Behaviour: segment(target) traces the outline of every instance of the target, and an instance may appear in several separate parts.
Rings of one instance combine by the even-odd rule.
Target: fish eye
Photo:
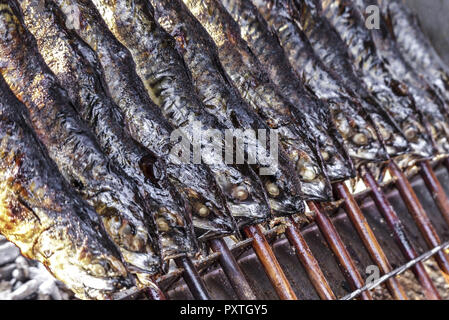
[[[233,188],[232,192],[232,196],[234,199],[238,199],[240,201],[244,201],[249,198],[249,193],[246,187],[244,186],[237,186]]]
[[[357,133],[352,137],[352,141],[356,144],[360,146],[367,145],[368,143],[368,138],[366,134],[362,133]]]
[[[271,182],[267,182],[265,186],[266,186],[266,190],[271,197],[275,197],[279,196],[280,192],[279,188],[275,183]]]
[[[210,209],[205,205],[203,203],[197,202],[194,207],[194,212],[199,216],[204,218],[210,215]]]
[[[171,229],[170,228],[169,224],[165,218],[161,217],[160,217],[156,219],[156,224],[159,231],[163,232],[167,232]]]
[[[298,161],[297,166],[297,170],[302,180],[306,182],[310,182],[314,180],[316,178],[317,174],[317,170],[314,165],[311,164],[304,161]]]
[[[417,133],[416,129],[412,127],[407,127],[409,128],[405,129],[404,134],[405,135],[407,139],[412,140],[413,140],[417,137]]]

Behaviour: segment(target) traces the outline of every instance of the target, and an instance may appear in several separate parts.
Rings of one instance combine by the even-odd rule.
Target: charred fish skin
[[[115,292],[132,287],[133,282],[122,263],[120,254],[105,232],[94,210],[70,188],[23,117],[26,113],[25,107],[19,103],[0,76],[0,139],[1,143],[0,162],[0,232],[20,248],[22,254],[29,258],[37,260],[44,264],[54,276],[63,282],[81,299],[110,299]]]
[[[104,225],[110,236],[120,249],[130,269],[149,274],[158,272],[160,265],[157,244],[153,235],[148,232],[148,222],[143,213],[147,209],[138,191],[124,172],[114,166],[102,152],[91,132],[78,116],[66,93],[59,85],[55,77],[45,64],[38,51],[34,38],[23,26],[18,17],[17,8],[13,8],[2,0],[0,14],[0,71],[12,91],[27,108],[33,128],[64,176],[89,204],[93,206],[101,217]]]
[[[195,137],[195,123],[201,122],[201,131],[211,129],[218,130],[223,138],[226,127],[216,117],[206,111],[206,107],[196,93],[189,70],[188,70],[182,57],[177,51],[174,39],[156,22],[151,4],[144,1],[133,1],[132,7],[127,1],[117,1],[113,4],[102,1],[93,1],[111,31],[130,51],[136,64],[138,73],[154,102],[159,105],[165,117],[170,121],[172,125],[184,131],[189,138]],[[247,218],[259,221],[266,219],[270,212],[260,181],[254,180],[252,175],[243,175],[242,170],[252,170],[245,166],[228,165],[223,162],[212,164],[208,160],[209,155],[202,152],[202,161],[208,164],[225,195],[232,214],[236,216],[242,215],[241,208],[245,207],[249,208]],[[245,198],[240,198],[236,196],[239,192],[229,192],[233,190],[239,190],[245,188]],[[219,139],[218,144],[225,145],[224,139]],[[240,212],[232,213],[233,208],[238,208]]]
[[[331,68],[334,73],[338,74],[339,78],[351,95],[356,97],[358,103],[368,118],[372,121],[384,143],[389,156],[396,157],[409,151],[409,146],[397,123],[391,117],[385,109],[375,99],[369,92],[361,80],[359,73],[351,62],[346,45],[335,30],[325,18],[321,16],[320,5],[314,0],[293,0],[296,6],[299,14],[298,21],[312,46],[315,53],[323,62],[327,67]]]
[[[233,126],[232,119],[236,116],[240,127],[248,127],[255,126],[260,129],[269,128],[277,130],[282,144],[290,161],[296,165],[296,170],[301,183],[301,191],[305,198],[317,200],[329,200],[331,193],[330,187],[318,157],[314,155],[309,145],[310,136],[298,130],[286,103],[280,104],[278,110],[267,103],[269,99],[275,105],[275,99],[270,99],[270,96],[275,96],[274,89],[272,95],[263,90],[264,85],[271,89],[271,84],[259,82],[260,86],[257,108],[255,99],[251,97],[256,92],[250,93],[251,89],[245,92],[246,100],[242,98],[241,93],[234,86],[227,73],[232,74],[238,69],[240,73],[244,72],[243,68],[238,68],[237,63],[230,68],[229,64],[220,64],[221,57],[213,39],[189,11],[181,0],[176,1],[153,1],[156,15],[160,23],[177,41],[178,49],[184,56],[185,60],[190,67],[193,78],[198,84],[200,96],[207,104],[216,106],[211,111],[219,115],[228,126]],[[250,107],[265,120],[267,124],[261,122],[261,120],[253,116]],[[277,202],[285,202],[280,195],[276,195]],[[273,201],[273,206],[280,206]],[[253,81],[259,81],[254,76]],[[245,64],[240,66],[246,68]],[[255,63],[253,67],[258,67]]]
[[[331,181],[344,180],[354,175],[352,163],[341,143],[341,139],[333,139],[333,134],[340,136],[330,123],[330,118],[323,113],[319,115],[316,111],[323,107],[322,102],[307,90],[303,90],[302,84],[298,84],[296,77],[290,78],[291,82],[286,83],[285,80],[292,66],[283,64],[282,56],[285,54],[279,45],[278,40],[270,30],[266,30],[267,26],[258,14],[254,16],[250,13],[247,15],[243,14],[239,16],[239,7],[235,6],[231,6],[232,3],[226,1],[222,3],[228,7],[230,12],[237,22],[229,23],[229,29],[233,31],[233,36],[235,40],[241,42],[241,51],[245,46],[240,38],[240,34],[247,41],[250,48],[242,51],[248,56],[253,52],[264,66],[273,66],[267,70],[269,75],[261,75],[272,81],[289,100],[293,108],[292,113],[298,121],[304,117],[312,135],[321,150],[320,155],[324,162],[327,173]],[[252,27],[253,34],[252,35],[244,25],[244,19],[250,19],[257,22],[256,27]],[[249,1],[243,5],[250,6]],[[237,23],[242,24],[241,29]],[[229,62],[232,67],[232,61]],[[285,77],[282,75],[285,71]],[[258,59],[252,58],[253,61]],[[333,130],[332,133],[328,130]],[[233,50],[233,48],[226,48]]]
[[[159,107],[154,104],[149,97],[142,82],[135,71],[135,65],[130,53],[110,32],[97,11],[90,1],[64,0],[51,1],[56,4],[61,15],[68,14],[72,8],[79,12],[80,26],[72,30],[96,52],[104,72],[106,85],[112,98],[123,113],[126,126],[133,138],[159,157],[166,160],[168,178],[182,194],[187,203],[191,208],[196,235],[198,240],[202,241],[235,233],[235,223],[229,211],[224,194],[217,184],[209,167],[192,164],[184,163],[172,158],[170,151],[175,146],[171,141],[171,135],[175,129],[171,125],[163,116]]]
[[[302,72],[305,80],[318,97],[330,107],[334,122],[337,118],[342,125],[337,127],[345,142],[347,148],[357,167],[365,161],[381,161],[386,158],[386,153],[374,127],[363,118],[358,110],[354,107],[350,97],[334,91],[331,97],[327,91],[321,92],[322,85],[320,81],[308,80],[313,79],[319,71],[321,75],[317,79],[328,80],[335,84],[335,89],[344,90],[338,87],[337,80],[331,75],[314,55],[313,50],[309,50],[309,59],[315,60],[314,68],[310,68],[311,72]],[[234,13],[234,17],[240,24],[240,30],[257,56],[263,59],[264,65],[271,65],[271,77],[278,86],[283,89],[284,96],[293,97],[304,93],[303,84],[299,81],[299,77],[294,72],[284,51],[275,35],[271,34],[267,24],[251,2],[236,0],[230,0],[223,3],[228,3]],[[272,7],[273,14],[276,9],[271,2],[266,2],[266,6]],[[296,66],[300,66],[303,62],[296,61]],[[298,105],[299,99],[294,100],[290,99]],[[231,4],[235,7],[233,11]]]
[[[196,246],[189,217],[184,216],[185,209],[180,197],[173,186],[167,181],[164,163],[153,163],[159,160],[155,155],[133,140],[125,129],[122,114],[104,89],[101,67],[94,52],[74,34],[70,34],[62,25],[54,14],[50,5],[40,6],[42,0],[22,0],[20,4],[26,27],[34,35],[40,52],[46,63],[58,79],[60,86],[67,90],[69,96],[80,115],[95,133],[97,140],[105,153],[131,178],[135,181],[149,205],[152,215],[149,219],[156,230],[163,259],[166,260],[187,253],[194,253]],[[160,177],[154,177],[153,170],[153,165],[162,171]]]
[[[331,0],[318,0],[321,6],[323,14],[338,33],[347,46],[352,62],[360,72],[361,78],[372,95],[376,98],[377,102],[383,106],[400,127],[411,147],[411,155],[420,158],[430,158],[433,154],[433,149],[431,139],[426,128],[421,125],[423,119],[417,109],[404,84],[392,77],[386,64],[379,56],[370,33],[364,26],[359,23],[364,19],[357,13],[354,13],[351,4],[343,0],[329,1]],[[360,21],[352,21],[355,19]]]
[[[296,191],[289,195],[287,189],[294,189],[288,186],[288,171],[292,172],[293,178],[295,169],[301,183],[300,190],[306,198],[320,198],[320,200],[328,199],[330,195],[327,179],[322,173],[318,157],[311,152],[308,158],[303,151],[311,149],[303,139],[310,139],[305,135],[301,135],[295,126],[286,100],[278,94],[269,80],[263,73],[259,63],[251,65],[254,69],[248,74],[248,67],[242,60],[254,61],[255,57],[242,50],[241,40],[238,32],[229,35],[229,22],[234,23],[224,7],[217,1],[184,1],[184,5],[191,14],[185,13],[184,15],[190,22],[190,30],[184,30],[188,41],[183,45],[188,45],[193,52],[203,45],[209,57],[206,67],[209,71],[208,77],[213,77],[222,89],[218,88],[223,96],[226,92],[223,89],[229,88],[235,92],[234,96],[240,96],[246,106],[265,120],[269,127],[277,129],[282,145],[287,152],[287,159],[292,162],[296,168],[288,169],[288,164],[278,163],[282,167],[287,168],[280,176],[278,172],[274,181],[264,181],[275,215],[289,214],[295,211],[294,202],[299,203],[299,195],[295,196]],[[247,116],[243,117],[242,108],[235,104],[226,103],[226,108],[221,107],[223,116],[232,119],[234,114],[239,114],[238,119],[243,127],[250,127],[250,123],[261,123],[247,111]],[[196,42],[189,39],[195,34],[195,30],[199,30],[196,35]],[[272,182],[284,181],[281,185],[273,186]],[[179,43],[179,47],[183,47],[182,40],[175,36]],[[291,210],[287,208],[286,203],[292,204]],[[257,127],[263,128],[264,124],[257,124]],[[233,44],[235,50],[228,50]],[[285,195],[289,196],[293,201],[287,199]],[[178,8],[184,8],[181,3]],[[281,152],[280,160],[284,157]],[[220,106],[220,100],[216,103]],[[199,33],[204,34],[201,38]],[[207,79],[202,80],[207,83]]]
[[[181,1],[156,1],[155,6],[155,13],[160,23],[177,41],[179,50],[183,53],[186,63],[190,68],[194,82],[201,98],[214,115],[215,113],[222,124],[229,128],[238,129],[249,129],[253,128],[269,130],[269,126],[253,113],[229,80],[221,64],[213,41],[206,32]],[[275,182],[284,181],[282,188],[278,187],[270,177],[261,177],[267,191],[274,215],[288,214],[302,210],[302,199],[299,194],[285,196],[283,190],[291,190],[295,186],[285,179],[286,175],[280,172],[275,174]],[[272,128],[278,130],[282,138],[287,136],[280,131],[285,129],[273,124]],[[283,167],[283,162],[288,164],[288,160],[280,159],[279,165]],[[291,140],[295,139],[294,132],[288,132]],[[252,147],[256,147],[257,142],[254,136]],[[271,120],[282,120],[277,117],[270,117]],[[304,191],[304,185],[301,183],[301,191]],[[315,170],[311,167],[303,169]],[[290,173],[294,175],[293,170],[291,169]],[[315,171],[311,173],[316,176]],[[295,140],[290,142],[294,144]]]
[[[448,110],[444,103],[440,98],[438,93],[421,77],[414,71],[402,56],[392,36],[387,27],[387,23],[381,15],[380,20],[379,29],[375,29],[371,30],[372,35],[379,52],[384,61],[388,61],[391,73],[397,78],[406,83],[409,91],[416,101],[417,107],[425,116],[427,123],[436,152],[441,155],[447,155],[449,151],[449,125]],[[360,12],[363,15],[367,6],[372,5],[377,5],[377,0],[355,0],[354,5]]]
[[[449,69],[442,60],[421,28],[417,17],[402,1],[392,0],[387,1],[379,0],[378,2],[382,10],[388,26],[390,30],[394,35],[395,39],[400,51],[409,64],[417,71],[431,84],[436,88],[445,101],[449,101]]]

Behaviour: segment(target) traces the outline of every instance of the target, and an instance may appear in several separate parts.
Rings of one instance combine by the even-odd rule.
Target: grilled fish
[[[387,23],[381,16],[380,19],[379,29],[375,29],[371,30],[375,44],[382,59],[388,62],[390,69],[392,75],[401,80],[406,84],[409,91],[415,100],[417,108],[424,114],[436,152],[441,155],[447,155],[449,152],[449,120],[448,116],[449,112],[447,107],[430,85],[414,71],[402,56],[394,40],[387,27]],[[360,10],[360,14],[364,14],[366,6],[377,5],[377,0],[354,0],[354,7]]]
[[[32,131],[24,118],[26,111],[24,106],[19,103],[0,76],[0,139],[1,143],[0,164],[0,232],[19,247],[22,254],[29,258],[37,260],[44,264],[55,277],[62,281],[81,299],[109,299],[115,292],[131,287],[133,282],[121,261],[121,256],[106,234],[94,210],[75,193],[60,174],[58,169]]]
[[[329,184],[318,155],[314,154],[311,147],[312,143],[310,134],[302,132],[297,126],[301,121],[301,127],[305,126],[304,118],[294,122],[286,101],[279,99],[271,83],[260,81],[259,77],[247,78],[248,83],[255,83],[252,87],[247,87],[239,92],[235,87],[240,87],[240,83],[233,84],[231,79],[235,78],[237,69],[239,73],[256,74],[260,68],[257,64],[253,64],[254,69],[247,73],[247,66],[240,63],[242,59],[237,52],[235,58],[241,58],[232,65],[227,61],[221,59],[228,54],[216,48],[214,40],[189,11],[181,0],[175,1],[153,1],[160,24],[176,39],[179,49],[192,71],[193,78],[198,84],[200,94],[203,100],[209,105],[213,104],[220,117],[231,125],[233,114],[238,115],[237,119],[239,126],[246,127],[255,126],[260,129],[267,128],[259,119],[253,116],[253,112],[259,114],[271,129],[276,129],[290,161],[295,164],[297,173],[301,183],[301,191],[305,198],[317,200],[328,200],[331,196]],[[256,86],[257,81],[260,85]],[[254,90],[257,86],[258,91]]]
[[[183,54],[186,62],[190,69],[200,96],[210,109],[227,127],[268,129],[267,125],[254,114],[230,81],[222,66],[214,43],[208,34],[181,1],[156,1],[155,6],[155,15],[161,24],[177,41],[179,51]],[[301,190],[305,197],[327,199],[330,189],[326,183],[326,178],[323,174],[318,179],[318,174],[321,170],[317,163],[311,163],[306,153],[312,153],[305,139],[292,124],[285,114],[268,113],[266,119],[271,129],[276,129],[281,138],[283,145],[289,153],[291,160],[299,161],[298,172],[307,177],[308,181],[301,180]],[[267,185],[267,192],[275,192],[276,201],[285,205],[289,199],[282,199],[276,189]],[[293,212],[297,209],[293,203],[291,209],[286,207],[280,211]],[[300,154],[304,154],[303,159],[298,159]],[[272,201],[272,207],[279,206]]]
[[[156,166],[161,172],[165,170],[165,163],[154,163],[158,157],[133,140],[125,129],[122,114],[104,89],[101,67],[95,53],[75,35],[69,33],[62,25],[51,9],[51,5],[41,6],[42,0],[24,0],[20,2],[26,27],[35,37],[40,52],[46,63],[58,79],[60,86],[66,89],[71,100],[82,118],[94,132],[99,143],[105,153],[135,181],[148,203],[152,214],[151,219],[156,228],[162,258],[166,260],[195,251],[195,241],[193,236],[191,220],[189,216],[184,216],[185,210],[183,203],[176,199],[181,199],[176,190],[167,180],[165,171],[156,178],[152,166]]]
[[[386,1],[380,0],[378,2],[382,9],[390,31],[394,34],[396,42],[400,51],[409,64],[435,88],[436,88],[446,103],[449,99],[449,69],[442,60],[426,36],[421,29],[417,18],[409,8],[399,0],[390,0]]]
[[[350,96],[340,86],[339,80],[331,74],[314,54],[309,46],[301,56],[304,60],[295,62],[295,66],[303,65],[304,67],[312,65],[312,68],[304,68],[301,72],[306,83],[324,103],[328,105],[331,111],[334,122],[340,125],[336,126],[343,138],[350,155],[357,167],[362,163],[368,161],[382,161],[386,156],[383,146],[377,135],[375,128],[368,122],[351,100]],[[282,89],[285,96],[294,97],[304,94],[303,85],[293,70],[298,68],[292,67],[275,34],[271,32],[270,28],[257,9],[250,1],[228,0],[224,2],[240,26],[241,32],[257,56],[263,61],[264,65],[270,66],[272,79]],[[323,86],[321,81],[328,81],[333,83],[335,91],[331,95]],[[265,6],[272,6],[272,15],[276,9],[270,1]],[[295,99],[297,105],[300,99]],[[321,75],[316,77],[317,73]]]
[[[104,225],[110,236],[120,249],[130,269],[142,275],[141,280],[145,280],[145,274],[152,274],[159,271],[160,259],[154,235],[149,232],[149,222],[144,214],[147,210],[139,192],[125,173],[118,168],[103,154],[92,133],[75,112],[75,108],[69,100],[67,94],[59,85],[56,78],[49,70],[39,53],[34,39],[19,20],[18,8],[9,6],[5,1],[0,1],[0,71],[12,91],[28,109],[33,128],[63,175],[88,203],[93,206],[101,217]]]
[[[374,124],[382,139],[389,156],[394,157],[405,153],[409,150],[409,146],[397,123],[393,120],[386,110],[374,98],[360,79],[360,75],[351,62],[346,45],[341,39],[338,34],[324,17],[321,16],[320,7],[316,0],[294,0],[299,16],[297,21],[306,35],[315,53],[328,68],[338,75],[339,79],[349,95],[354,98],[356,103],[360,106],[370,121]]]
[[[52,1],[58,6],[60,15],[65,15],[66,20],[71,10],[77,11],[80,22],[79,28],[71,29],[96,52],[105,76],[105,84],[112,98],[122,112],[126,126],[133,138],[166,162],[166,170],[168,177],[181,193],[191,207],[193,215],[193,221],[197,238],[201,241],[230,234],[235,231],[235,225],[226,203],[224,195],[215,181],[211,171],[206,167],[179,161],[171,156],[174,145],[170,138],[175,129],[164,118],[160,110],[151,100],[147,94],[143,84],[135,71],[135,66],[129,51],[123,47],[107,28],[93,5],[88,1],[59,1]]]
[[[323,14],[338,33],[346,45],[352,62],[359,72],[361,79],[379,104],[383,106],[400,127],[411,147],[410,157],[419,158],[427,158],[432,156],[433,152],[432,144],[427,129],[421,124],[423,121],[422,116],[417,110],[413,99],[409,94],[405,85],[393,77],[385,61],[380,58],[370,33],[361,22],[363,19],[359,14],[355,14],[351,4],[344,0],[317,0],[321,6]]]
[[[207,106],[202,103],[192,82],[191,75],[176,48],[174,39],[156,22],[151,4],[144,1],[117,1],[113,4],[102,1],[93,1],[113,33],[132,53],[139,74],[149,92],[164,114],[176,127],[181,128],[191,137],[195,137],[194,128],[194,122],[198,121],[202,125],[201,130],[207,129],[218,130],[222,138],[227,127],[213,115],[207,112]],[[233,215],[237,219],[239,224],[250,222],[255,219],[259,221],[264,220],[270,212],[260,182],[252,172],[250,167],[238,165],[227,165],[222,161],[210,166],[225,193]],[[292,193],[297,192],[297,187],[285,179],[285,171],[283,177],[277,176],[271,184],[279,189],[279,197],[286,198]],[[201,156],[206,163],[210,163],[208,152],[202,152]],[[220,142],[218,138],[215,142],[218,148],[225,145],[224,141]],[[240,199],[236,198],[238,191],[242,191]],[[298,202],[301,206],[298,211],[302,210],[302,202]]]

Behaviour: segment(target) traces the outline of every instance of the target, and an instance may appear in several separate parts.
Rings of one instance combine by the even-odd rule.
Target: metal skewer
[[[391,161],[389,165],[389,170],[392,176],[396,179],[395,183],[408,209],[415,221],[426,242],[430,248],[436,247],[440,245],[441,241],[427,214],[419,201],[417,196],[405,175],[397,165],[395,162]],[[449,283],[449,258],[444,251],[440,251],[434,256],[447,282]]]
[[[296,223],[292,217],[289,217],[290,224],[287,228],[285,234],[287,238],[290,243],[295,249],[296,254],[298,258],[304,267],[310,280],[321,299],[326,300],[335,300],[336,298],[316,259],[315,258],[297,226]]]
[[[346,248],[342,240],[329,217],[323,212],[321,206],[315,202],[309,201],[308,204],[309,208],[315,212],[315,220],[317,225],[337,259],[339,263],[339,266],[342,270],[343,274],[348,282],[352,290],[356,290],[364,286],[364,281],[356,267],[354,262]],[[366,300],[372,300],[372,297],[369,291],[365,291],[360,294],[361,299]]]
[[[253,238],[252,244],[253,248],[265,271],[277,294],[281,300],[298,300],[289,282],[276,258],[272,249],[268,243],[259,226],[249,226],[244,228],[244,232],[248,238]]]
[[[186,256],[175,258],[175,262],[178,267],[184,269],[183,276],[184,280],[195,299],[200,300],[209,300],[211,299],[209,294],[204,283],[190,258]]]
[[[443,188],[438,180],[434,171],[431,166],[430,161],[424,161],[419,164],[421,171],[421,175],[425,183],[437,205],[443,217],[449,226],[449,200]]]
[[[230,283],[237,295],[239,299],[244,300],[256,300],[257,298],[239,266],[235,258],[232,253],[223,239],[214,239],[209,242],[210,246],[214,252],[220,252],[219,262]]]
[[[394,210],[374,177],[371,173],[368,168],[364,168],[363,178],[366,185],[368,187],[372,190],[372,196],[380,212],[393,232],[393,233],[398,244],[406,259],[410,261],[416,259],[418,255],[409,240],[405,232],[405,228]],[[424,290],[424,293],[429,300],[442,300],[430,277],[426,271],[422,262],[419,262],[412,267],[412,271],[414,272],[415,276],[420,283]]]
[[[357,203],[345,184],[341,182],[338,182],[333,185],[341,199],[343,199],[347,214],[352,223],[373,260],[380,269],[383,274],[387,274],[393,270],[385,254],[377,240],[373,232],[361,211]],[[408,299],[404,292],[403,288],[395,278],[390,278],[386,283],[388,289],[394,299],[401,300],[406,300]]]

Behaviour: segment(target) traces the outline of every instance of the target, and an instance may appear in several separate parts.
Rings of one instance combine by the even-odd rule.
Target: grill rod
[[[393,270],[386,256],[362,212],[356,201],[344,182],[336,182],[334,186],[337,193],[344,202],[345,210],[350,220],[354,226],[368,252],[383,274],[387,274]],[[396,278],[389,278],[386,283],[388,289],[394,299],[401,300],[408,300],[402,287]]]
[[[391,174],[395,179],[395,183],[398,189],[400,194],[426,242],[430,248],[436,247],[440,245],[441,241],[425,210],[419,200],[410,183],[407,179],[405,175],[395,162],[391,161],[388,167]],[[444,251],[440,251],[434,256],[441,270],[446,281],[449,283],[449,257]]]
[[[214,252],[220,252],[219,263],[222,269],[226,275],[232,287],[240,300],[256,300],[257,298],[248,282],[243,273],[234,256],[223,239],[215,239],[208,242]]]
[[[316,259],[313,255],[309,247],[301,233],[296,223],[291,216],[285,234],[289,242],[295,249],[296,254],[299,260],[305,269],[310,280],[315,289],[322,300],[335,300],[336,298]]]
[[[295,224],[288,227],[286,234],[289,241],[296,250],[299,259],[306,269],[308,275],[319,295],[323,299],[334,299],[335,297],[310,250]],[[363,281],[344,245],[330,220],[323,214],[318,206],[312,203],[308,205],[314,210],[318,218],[317,221],[327,240],[337,257],[345,275],[354,289],[359,288],[363,285]],[[254,242],[253,246],[257,246],[259,250],[258,256],[277,292],[281,299],[293,299],[291,287],[282,270],[263,234],[260,231],[261,238]],[[251,293],[245,297],[250,287],[233,256],[230,252],[225,243],[220,244],[226,257],[222,259],[223,253],[220,257],[220,263],[238,296],[242,299],[253,299],[255,294]],[[424,172],[423,177],[432,193],[437,195],[436,200],[438,206],[443,213],[444,205],[448,205],[447,197],[441,197],[442,188],[437,179],[429,163],[425,163],[422,167]],[[201,279],[190,260],[191,267],[186,272],[192,271],[188,278],[198,277],[195,282],[203,283]],[[425,281],[421,283],[426,291],[435,298],[438,296],[430,292],[434,287],[432,282]],[[362,294],[362,299],[371,299],[370,294],[366,292]],[[204,291],[201,296],[208,296],[204,283],[202,286]],[[280,271],[283,273],[278,277],[274,274]],[[198,288],[190,288],[193,294]],[[230,272],[238,272],[233,276]],[[230,255],[226,255],[226,248]],[[421,280],[426,280],[424,279],[421,274]],[[251,233],[245,232],[247,236]]]
[[[176,264],[179,268],[183,268],[183,278],[185,282],[192,294],[196,300],[211,300],[210,296],[203,281],[190,258],[186,256],[182,256],[174,259]]]
[[[387,222],[394,235],[397,242],[405,258],[409,260],[415,260],[418,256],[415,250],[405,232],[405,228],[391,205],[374,177],[367,167],[365,167],[362,176],[367,187],[371,189],[371,195],[379,211]],[[425,296],[430,300],[442,300],[430,277],[426,271],[422,262],[419,262],[412,267],[413,273],[423,288]]]
[[[298,300],[289,282],[276,258],[272,249],[259,226],[257,225],[252,226],[248,226],[243,229],[245,234],[248,238],[252,238],[252,245],[254,250],[277,294],[281,300]]]
[[[315,212],[315,221],[320,231],[333,252],[337,258],[338,264],[350,286],[353,291],[361,288],[365,285],[363,279],[356,267],[355,263],[351,257],[330,218],[323,212],[320,204],[310,201],[308,203],[309,208]],[[366,300],[373,300],[370,291],[363,291],[360,295],[361,299]]]
[[[440,212],[448,225],[449,225],[449,201],[445,192],[442,186],[438,180],[434,171],[429,161],[419,163],[421,170],[421,175],[424,181],[432,196],[435,200]]]

